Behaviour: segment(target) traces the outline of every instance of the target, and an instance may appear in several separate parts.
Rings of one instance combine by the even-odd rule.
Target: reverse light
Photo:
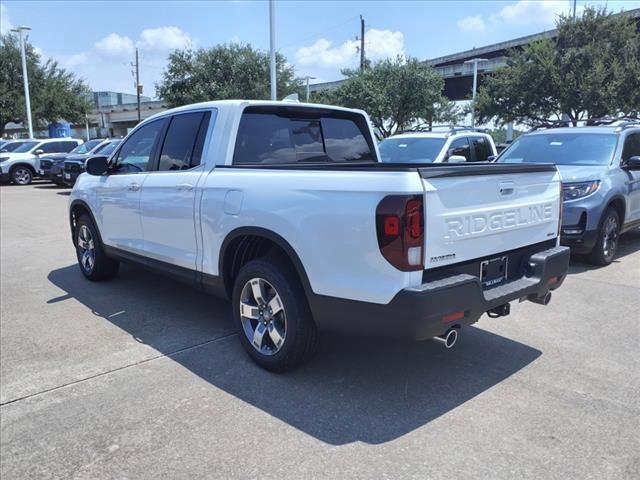
[[[582,198],[593,193],[598,189],[600,182],[599,180],[595,181],[584,182],[564,183],[563,186],[563,201],[569,201],[577,199]]]
[[[414,271],[423,269],[424,249],[424,214],[423,199],[421,195],[391,195],[382,199],[376,210],[376,226],[378,242],[380,250],[385,259],[395,267],[403,271]]]

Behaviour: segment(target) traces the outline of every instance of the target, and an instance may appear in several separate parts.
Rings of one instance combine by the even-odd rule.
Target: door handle
[[[140,185],[134,182],[128,185],[128,189],[131,191],[137,191],[140,189]]]
[[[193,189],[193,185],[188,183],[180,183],[182,184],[178,184],[177,183],[176,188],[181,191],[187,190],[185,191],[190,191]]]

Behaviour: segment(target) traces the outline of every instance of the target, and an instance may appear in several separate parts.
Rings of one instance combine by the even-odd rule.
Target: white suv
[[[454,163],[488,161],[492,160],[498,154],[492,136],[467,127],[463,128],[452,128],[446,131],[411,131],[392,136],[382,141],[379,145],[382,163]]]
[[[10,181],[18,185],[27,185],[31,183],[39,168],[39,156],[44,154],[67,153],[79,145],[83,143],[83,140],[70,138],[52,138],[50,139],[34,139],[27,141],[11,152],[0,153],[0,169],[1,173],[0,178],[3,181]]]

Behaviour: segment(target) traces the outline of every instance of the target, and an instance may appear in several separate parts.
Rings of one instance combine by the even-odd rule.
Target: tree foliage
[[[43,63],[31,44],[25,41],[25,50],[30,93],[32,116],[34,128],[44,128],[49,123],[61,120],[72,122],[80,122],[91,108],[89,87],[82,81],[60,67],[57,62],[50,59]],[[27,124],[20,50],[18,38],[14,35],[3,35],[1,39],[0,52],[0,124],[3,134],[7,124],[11,122]]]
[[[443,97],[444,80],[429,66],[415,59],[404,59],[400,57],[378,62],[363,70],[343,70],[346,79],[337,89],[315,92],[310,100],[319,103],[332,104],[365,110],[369,115],[379,137],[384,138],[418,123],[430,123],[444,121],[455,121],[461,116],[457,106]]]
[[[156,85],[156,94],[171,107],[204,101],[226,99],[270,99],[269,53],[254,49],[250,45],[233,43],[206,49],[202,48],[195,50],[188,49],[174,51],[169,57],[169,62],[160,83]],[[287,95],[298,91],[301,85],[301,81],[295,78],[294,69],[286,63],[286,59],[278,53],[276,59],[277,92],[279,99]]]
[[[506,67],[487,77],[478,94],[476,108],[481,123],[496,119],[499,123],[513,121],[525,124],[539,123],[549,119],[562,119],[565,114],[575,126],[578,121],[588,118],[624,113],[637,114],[640,109],[640,37],[634,20],[625,14],[614,15],[603,9],[586,8],[579,19],[563,16],[557,21],[557,38],[538,41],[510,53]]]

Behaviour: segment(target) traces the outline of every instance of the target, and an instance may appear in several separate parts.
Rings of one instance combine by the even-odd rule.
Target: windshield
[[[19,146],[23,144],[23,142],[9,142],[1,146],[0,149],[3,152],[14,152]]]
[[[617,138],[616,134],[595,133],[554,133],[550,133],[530,135],[520,137],[500,155],[497,161],[505,163],[553,163],[559,165],[606,165],[611,161],[616,146]]]
[[[97,139],[99,140],[91,140],[80,145],[79,145],[72,150],[71,150],[70,154],[84,154],[89,152],[103,141],[104,140]]]
[[[14,151],[16,153],[23,153],[28,152],[36,146],[40,144],[40,142],[34,141],[29,141],[31,142],[26,142],[17,147]]]
[[[110,155],[121,141],[122,140],[118,140],[107,143],[99,148],[94,152],[92,153],[99,153],[102,155],[106,155],[106,156]]]
[[[429,163],[433,162],[441,151],[445,143],[446,139],[442,138],[389,138],[382,141],[379,145],[379,149],[382,161],[386,163]]]

